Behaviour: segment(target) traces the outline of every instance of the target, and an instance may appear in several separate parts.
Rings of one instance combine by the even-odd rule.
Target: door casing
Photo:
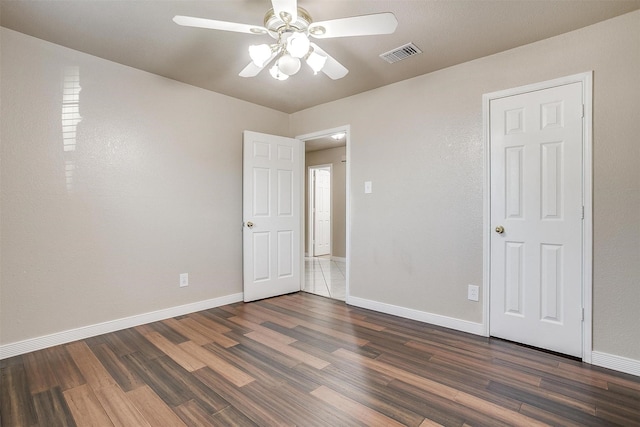
[[[489,337],[490,329],[489,325],[490,301],[490,283],[491,217],[491,189],[490,174],[491,169],[490,152],[490,100],[502,98],[578,82],[582,83],[584,105],[583,138],[582,145],[583,149],[582,188],[584,212],[584,218],[582,228],[582,301],[584,315],[582,345],[582,360],[591,364],[592,352],[592,293],[593,236],[592,165],[592,99],[593,71],[582,73],[542,82],[485,94],[483,96],[484,161],[483,198],[483,291],[483,317],[484,335]]]
[[[350,124],[341,126],[316,132],[296,136],[295,139],[301,140],[304,144],[306,141],[332,135],[337,133],[344,132],[346,140],[346,204],[345,208],[346,212],[346,268],[345,274],[346,288],[346,303],[350,304],[350,269],[351,247],[351,196],[351,170],[350,166],[351,162],[350,147]],[[301,190],[302,216],[305,217],[304,191],[306,191],[303,184]],[[304,267],[304,248],[308,247],[308,243],[300,245],[302,249],[301,254],[303,265]],[[304,227],[306,227],[303,220],[301,232],[302,239],[304,239],[305,233]],[[305,275],[302,273],[302,280],[301,289],[305,289]],[[302,173],[304,173],[305,164],[303,167]],[[304,153],[304,145],[302,149]]]

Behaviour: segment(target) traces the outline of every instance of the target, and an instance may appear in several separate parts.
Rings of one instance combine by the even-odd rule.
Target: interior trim
[[[174,317],[238,302],[243,301],[243,292],[225,296],[168,308],[105,322],[81,327],[44,336],[29,339],[0,346],[0,360],[11,357],[91,337]]]
[[[309,140],[330,135],[343,131],[346,135],[346,156],[347,160],[346,165],[346,204],[345,208],[346,212],[346,245],[345,249],[346,267],[345,275],[346,287],[346,302],[350,304],[350,275],[351,243],[351,125],[344,125],[337,127],[300,135],[294,137],[304,143]],[[307,247],[305,240],[305,222],[301,220],[301,247]],[[304,144],[302,150],[303,160],[300,173],[304,175],[306,166],[304,148]],[[304,219],[306,207],[304,201],[304,184],[301,197],[302,213]],[[301,290],[305,288],[305,275],[301,274]],[[301,258],[302,265],[304,267],[304,258]],[[301,257],[305,255],[301,253]]]
[[[620,356],[604,353],[596,351],[592,351],[592,364],[595,365],[606,368],[611,369],[640,377],[640,360],[637,360]]]
[[[430,324],[477,335],[484,335],[484,324],[454,318],[399,306],[389,304],[357,297],[351,296],[347,304],[368,309],[400,317],[418,321]]]

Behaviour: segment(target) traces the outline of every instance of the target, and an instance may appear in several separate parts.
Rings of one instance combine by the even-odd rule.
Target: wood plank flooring
[[[1,365],[1,426],[8,426],[359,426],[496,426],[517,425],[602,426],[607,425],[640,426],[640,378],[615,372],[499,340],[475,336],[349,306],[344,303],[309,294],[298,293],[247,304],[238,303],[87,339],[3,360]]]

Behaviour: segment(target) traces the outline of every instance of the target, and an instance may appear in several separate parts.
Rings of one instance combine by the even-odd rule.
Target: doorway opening
[[[304,269],[302,290],[319,295],[344,301],[348,301],[349,227],[349,182],[350,174],[348,160],[349,154],[349,125],[296,137],[305,145],[305,181],[303,198],[304,214],[302,236],[304,236]]]
[[[307,166],[308,199],[307,209],[309,222],[307,225],[308,247],[308,256],[317,257],[331,255],[332,225],[332,190],[331,181],[333,165],[331,164],[316,166]]]

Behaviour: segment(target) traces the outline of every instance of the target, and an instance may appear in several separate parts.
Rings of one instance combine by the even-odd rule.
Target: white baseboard
[[[331,260],[341,262],[345,262],[346,264],[346,258],[344,257],[331,256]]]
[[[115,320],[87,326],[0,346],[0,360],[26,353],[136,326],[238,302],[243,300],[243,293],[238,293],[230,295],[169,308]],[[484,329],[482,324],[374,301],[351,296],[347,298],[347,303],[351,305],[418,321],[478,335],[484,335]],[[600,352],[592,351],[592,364],[598,366],[637,376],[640,376],[640,360]]]
[[[360,298],[351,296],[348,296],[346,302],[351,305],[401,317],[419,321],[456,330],[477,335],[484,335],[484,325],[482,324],[431,313],[403,307]]]
[[[594,351],[592,351],[592,359],[591,364],[618,371],[637,376],[640,376],[640,360],[637,360],[615,355]]]
[[[26,353],[91,337],[153,322],[225,305],[235,303],[243,300],[243,292],[225,296],[141,314],[60,332],[44,336],[7,344],[0,346],[0,360]]]
[[[349,296],[347,299],[347,304],[380,312],[427,323],[473,334],[484,336],[485,332],[483,324],[458,319],[426,312],[393,305],[370,300]],[[637,360],[615,355],[595,351],[591,351],[591,364],[633,375],[640,376],[640,360]]]

